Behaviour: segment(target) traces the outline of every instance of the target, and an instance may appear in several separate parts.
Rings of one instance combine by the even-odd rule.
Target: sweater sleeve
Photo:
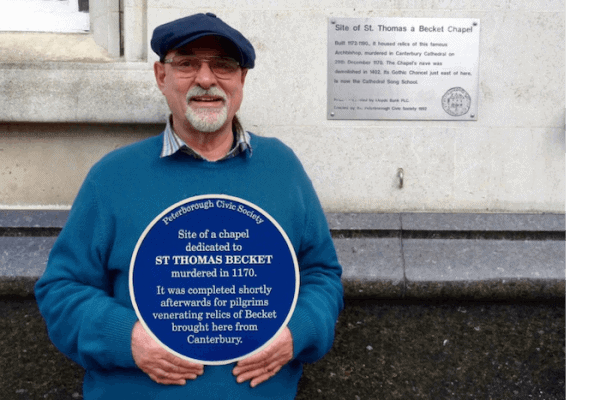
[[[294,357],[302,362],[314,362],[323,357],[330,349],[333,343],[336,321],[343,306],[343,290],[341,282],[342,269],[338,261],[336,253],[325,216],[311,183],[308,179],[308,188],[305,195],[307,209],[304,232],[298,254],[298,260],[300,271],[300,289],[296,308],[288,324],[293,337],[294,347]]]
[[[113,289],[110,274],[106,266],[112,244],[111,234],[115,231],[112,219],[102,208],[101,199],[92,180],[88,176],[75,200],[67,222],[60,234],[50,254],[46,270],[36,285],[35,292],[40,310],[46,322],[49,336],[58,349],[86,369],[96,368],[135,367],[131,351],[131,332],[137,317],[131,308],[116,301],[112,295]]]

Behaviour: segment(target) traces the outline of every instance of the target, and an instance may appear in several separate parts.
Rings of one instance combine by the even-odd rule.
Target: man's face
[[[241,105],[243,94],[243,87],[247,70],[239,68],[232,75],[225,78],[215,75],[207,62],[202,62],[199,70],[191,75],[182,76],[170,62],[165,64],[157,62],[154,67],[157,83],[161,91],[165,96],[173,116],[173,125],[176,132],[182,129],[186,131],[211,132],[221,131],[230,133],[233,118]],[[217,39],[211,35],[199,39],[181,49],[173,50],[166,55],[166,60],[183,56],[203,57],[226,57],[231,56]]]

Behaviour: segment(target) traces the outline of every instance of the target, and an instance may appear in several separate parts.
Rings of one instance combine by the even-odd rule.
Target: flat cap
[[[255,52],[253,46],[241,33],[230,26],[217,17],[212,13],[204,14],[200,13],[169,22],[155,28],[151,41],[151,47],[156,54],[163,60],[167,53],[171,50],[183,47],[193,41],[205,36],[217,36],[222,37],[230,41],[237,50],[238,54],[233,56],[237,59],[242,68],[254,68]]]

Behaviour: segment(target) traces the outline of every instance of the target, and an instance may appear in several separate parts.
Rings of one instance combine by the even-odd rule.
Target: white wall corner
[[[92,0],[90,3],[90,24],[94,39],[96,43],[108,51],[109,55],[116,58],[120,57],[120,29],[119,0]]]
[[[124,0],[124,22],[123,26],[124,48],[125,61],[146,61],[147,55],[147,33],[146,0]]]

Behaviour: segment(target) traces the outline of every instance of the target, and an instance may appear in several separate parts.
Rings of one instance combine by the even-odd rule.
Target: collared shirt
[[[189,147],[173,130],[170,117],[168,117],[163,139],[163,147],[160,157],[167,157],[172,155],[179,150],[196,158],[201,160],[208,161],[207,159]],[[252,148],[250,142],[250,135],[245,131],[239,132],[239,134],[235,128],[233,130],[234,138],[232,147],[228,153],[218,161],[229,159],[237,156],[247,150],[250,157],[252,154]]]

